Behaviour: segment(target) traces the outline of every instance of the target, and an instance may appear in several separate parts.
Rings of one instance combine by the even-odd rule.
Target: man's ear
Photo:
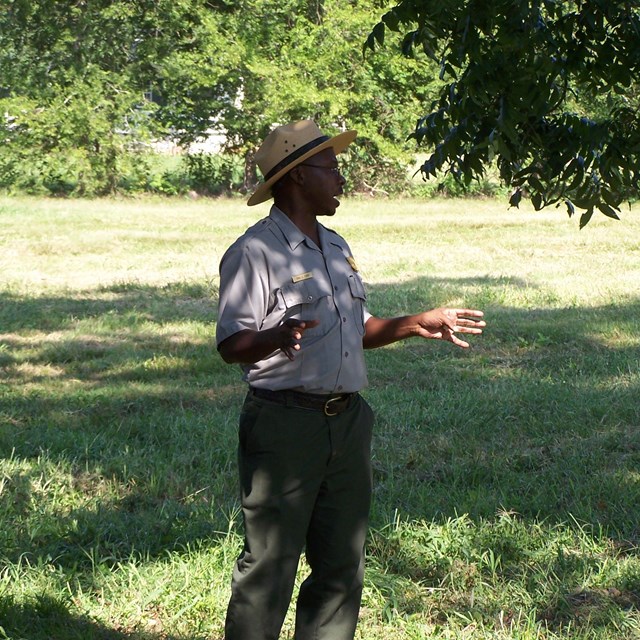
[[[304,182],[304,173],[298,165],[290,171],[288,175],[293,182],[301,186]]]

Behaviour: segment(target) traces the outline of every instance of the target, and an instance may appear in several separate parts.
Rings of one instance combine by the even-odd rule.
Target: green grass
[[[347,200],[328,224],[347,237],[368,287],[370,310],[388,316],[447,304],[484,308],[489,328],[465,351],[437,342],[411,341],[367,353],[370,383],[364,394],[377,412],[374,452],[375,490],[362,614],[357,637],[366,640],[407,639],[604,640],[640,638],[640,239],[639,208],[624,213],[621,223],[598,217],[583,231],[561,211],[508,210],[503,200]],[[231,569],[241,543],[235,471],[236,421],[244,390],[237,370],[221,362],[214,347],[218,261],[228,244],[268,209],[248,209],[241,200],[76,200],[0,199],[0,640],[221,640]],[[290,612],[282,638],[293,637]]]

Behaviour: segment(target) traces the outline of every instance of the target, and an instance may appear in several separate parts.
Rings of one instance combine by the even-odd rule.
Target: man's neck
[[[280,202],[275,204],[298,228],[301,232],[315,242],[316,246],[320,247],[319,230],[316,216],[301,208],[291,206],[287,203]]]

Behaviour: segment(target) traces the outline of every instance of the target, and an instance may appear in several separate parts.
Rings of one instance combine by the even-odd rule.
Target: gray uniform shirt
[[[320,325],[304,331],[300,349],[291,362],[280,349],[257,363],[242,366],[244,378],[251,386],[273,390],[292,389],[319,394],[355,392],[367,385],[363,348],[364,326],[370,315],[366,309],[365,290],[348,245],[341,236],[319,224],[320,248],[299,230],[283,212],[273,205],[269,216],[251,227],[231,245],[221,260],[219,306],[216,336],[217,344],[241,330],[264,330],[280,325],[285,319],[318,320]]]

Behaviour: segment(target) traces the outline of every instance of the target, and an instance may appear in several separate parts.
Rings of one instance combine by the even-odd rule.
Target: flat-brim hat
[[[358,133],[354,130],[348,130],[333,137],[325,136],[313,120],[304,120],[278,127],[269,134],[255,155],[256,162],[264,177],[264,182],[260,184],[247,203],[250,207],[272,198],[271,188],[279,179],[296,166],[308,158],[327,148],[333,148],[336,154],[342,152],[355,138]]]

